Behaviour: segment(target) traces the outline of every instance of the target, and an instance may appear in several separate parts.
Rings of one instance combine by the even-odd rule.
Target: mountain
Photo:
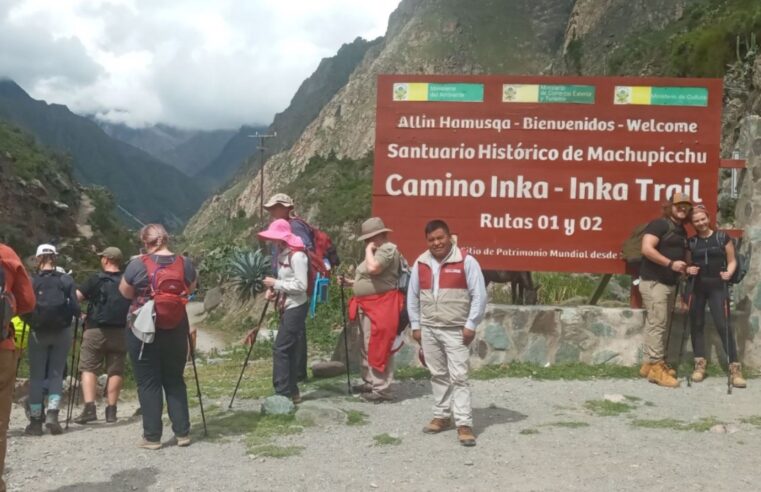
[[[207,189],[213,190],[227,183],[242,167],[252,157],[251,165],[257,166],[258,161],[258,139],[251,137],[257,133],[263,134],[267,133],[267,127],[243,126],[232,137],[228,139],[221,151],[204,168],[199,170],[196,175]]]
[[[136,253],[135,238],[116,217],[114,200],[110,193],[101,187],[83,186],[75,181],[70,160],[67,156],[56,153],[37,144],[34,137],[7,123],[0,121],[0,230],[0,241],[10,245],[23,257],[33,255],[37,244],[48,242],[57,246],[64,260],[64,267],[80,272],[86,269],[93,270],[98,267],[98,260],[94,253],[107,246],[118,246],[127,254]]]
[[[144,222],[158,221],[174,229],[178,228],[196,211],[203,200],[204,194],[195,181],[173,168],[135,147],[110,137],[89,119],[73,114],[65,106],[32,99],[21,87],[9,80],[0,80],[0,118],[9,121],[34,135],[38,141],[58,152],[70,155],[75,178],[84,183],[102,185],[112,192],[119,206]]]
[[[235,130],[214,130],[210,131],[181,129],[161,124],[140,128],[132,128],[122,124],[114,124],[94,119],[100,128],[110,136],[143,150],[159,160],[171,165],[185,174],[192,177],[205,168],[221,153],[228,142],[235,134]]]

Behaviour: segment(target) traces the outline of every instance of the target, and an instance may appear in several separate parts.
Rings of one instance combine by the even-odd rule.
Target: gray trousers
[[[297,383],[299,375],[299,367],[302,359],[301,354],[302,348],[306,335],[306,328],[305,323],[309,305],[308,302],[299,306],[284,310],[280,318],[280,323],[273,350],[273,385],[276,393],[283,396],[290,397],[299,393]]]
[[[63,386],[63,374],[66,364],[66,359],[72,344],[73,328],[70,326],[64,330],[50,332],[30,330],[28,347],[27,351],[30,377],[29,396],[29,404],[43,404],[43,388],[47,387],[48,395],[61,395]]]

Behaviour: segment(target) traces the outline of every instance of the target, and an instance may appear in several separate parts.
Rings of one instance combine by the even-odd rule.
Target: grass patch
[[[382,433],[373,437],[376,446],[393,445],[398,445],[403,441],[399,438],[386,433]]]
[[[526,428],[528,429],[522,429],[519,433],[519,434],[524,435],[534,435],[539,433],[539,430],[531,428]]]
[[[470,377],[475,380],[485,380],[512,377],[528,377],[540,380],[582,380],[605,379],[623,379],[636,378],[638,374],[638,367],[631,367],[605,364],[593,365],[578,363],[561,364],[544,367],[531,363],[516,362],[508,364],[485,366],[472,372]]]
[[[624,395],[624,398],[628,401],[633,402],[637,402],[641,401],[641,398],[636,396]]]
[[[744,417],[740,419],[740,422],[748,424],[750,424],[757,427],[761,427],[761,415],[753,415],[755,416]]]
[[[654,407],[656,406],[655,403],[654,403],[650,401],[645,401],[643,406]]]
[[[398,380],[426,380],[430,378],[430,373],[427,368],[419,367],[401,367],[394,370],[394,378]]]
[[[585,402],[584,407],[593,413],[598,416],[616,416],[633,410],[635,407],[629,404],[621,402],[613,402],[606,400],[589,400]]]
[[[300,455],[304,448],[300,446],[280,446],[269,444],[265,445],[255,446],[249,449],[249,453],[257,457],[261,457],[282,458]]]
[[[347,416],[346,424],[350,426],[359,426],[367,424],[367,419],[368,415],[363,412],[355,410],[350,410],[346,412]]]
[[[544,424],[541,426],[550,427],[573,428],[589,427],[589,423],[578,421],[558,421],[556,422],[552,422]]]
[[[706,432],[712,427],[719,424],[723,424],[723,422],[719,421],[714,417],[701,418],[696,422],[686,422],[681,420],[668,418],[656,420],[640,419],[632,420],[631,424],[636,427],[655,429],[669,429],[683,431]]]
[[[209,440],[220,440],[233,437],[244,436],[248,447],[265,444],[272,438],[276,436],[297,434],[303,431],[304,422],[297,423],[294,415],[263,415],[255,411],[224,411],[215,405],[205,409]],[[200,422],[195,422],[196,428],[200,428]]]

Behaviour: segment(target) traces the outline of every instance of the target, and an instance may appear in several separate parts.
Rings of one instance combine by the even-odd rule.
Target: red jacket
[[[11,305],[15,314],[22,314],[30,312],[34,309],[36,301],[35,295],[31,281],[18,255],[9,247],[4,244],[0,243],[0,266],[5,270],[5,291],[11,294]],[[11,336],[0,343],[0,350],[15,350],[15,344],[13,338],[13,331],[11,327]],[[10,327],[0,327],[0,329],[8,330]]]
[[[393,344],[396,337],[400,314],[404,304],[403,294],[395,289],[380,294],[352,297],[349,302],[349,316],[352,321],[356,318],[359,307],[371,321],[371,331],[368,349],[368,365],[379,371],[384,371],[388,362]]]

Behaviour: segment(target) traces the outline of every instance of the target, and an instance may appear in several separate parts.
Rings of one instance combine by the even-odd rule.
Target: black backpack
[[[119,283],[122,277],[101,272],[98,275],[97,294],[90,301],[88,317],[98,326],[111,327],[122,327],[126,325],[126,321],[131,301],[123,297],[119,290]]]
[[[732,284],[740,283],[744,278],[748,271],[750,266],[750,250],[748,250],[748,255],[740,253],[741,241],[739,241],[735,238],[730,236],[732,242],[735,250],[736,268],[732,276],[729,281]],[[725,231],[719,230],[717,233],[717,238],[720,244],[724,244],[727,234]]]
[[[409,264],[400,252],[399,275],[397,283],[397,288],[403,295],[403,307],[400,313],[397,330],[397,335],[400,335],[410,324],[407,308],[407,292],[411,274],[411,270]]]
[[[645,230],[649,222],[636,226],[622,245],[620,256],[627,264],[627,271],[637,272],[638,275],[643,258],[641,251],[642,247],[642,240],[645,234]],[[676,226],[672,220],[662,218],[658,220],[665,220],[667,225],[667,232],[659,239],[659,245],[676,233]]]
[[[70,290],[64,280],[64,274],[57,271],[45,272],[33,276],[32,281],[36,299],[36,305],[34,311],[23,318],[36,332],[52,332],[64,330],[71,324],[74,313],[73,301],[69,297]]]
[[[5,289],[6,283],[5,270],[0,261],[0,341],[7,339],[11,331],[7,329],[14,314],[12,308],[10,294]]]

